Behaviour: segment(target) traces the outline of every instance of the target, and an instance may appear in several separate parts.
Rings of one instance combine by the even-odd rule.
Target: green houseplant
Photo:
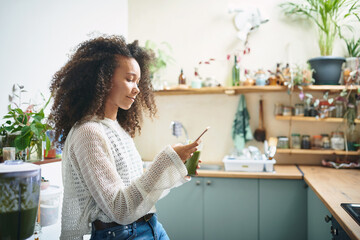
[[[279,5],[287,16],[302,17],[311,21],[316,27],[318,34],[318,43],[321,57],[309,59],[309,62],[314,70],[314,74],[315,84],[334,85],[338,84],[340,77],[342,64],[345,62],[345,58],[332,56],[335,40],[340,37],[340,28],[350,23],[352,19],[356,19],[360,11],[360,6],[357,0],[304,0],[300,3],[292,2],[286,2]]]
[[[35,105],[31,104],[24,110],[22,108],[21,95],[25,91],[23,86],[19,85],[14,85],[12,91],[12,95],[9,95],[10,104],[8,106],[8,113],[2,118],[6,121],[0,127],[0,133],[3,137],[3,145],[12,146],[16,148],[17,157],[29,161],[43,160],[43,142],[46,141],[46,150],[50,150],[50,140],[46,133],[47,130],[51,130],[52,128],[46,121],[44,110],[50,102],[51,96],[46,102],[44,106],[37,110]],[[19,99],[17,104],[14,99]],[[42,96],[44,101],[46,99]]]
[[[169,64],[174,62],[174,60],[171,55],[172,49],[169,43],[165,42],[161,42],[160,44],[156,44],[156,43],[148,39],[145,43],[145,48],[151,52],[154,58],[154,60],[150,66],[150,70],[151,76],[155,90],[162,90],[164,86],[164,84],[161,79],[162,75],[161,77],[163,71],[168,65]]]

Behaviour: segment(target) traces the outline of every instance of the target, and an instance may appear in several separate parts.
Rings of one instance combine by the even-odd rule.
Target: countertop
[[[348,169],[336,169],[319,166],[309,166],[303,165],[299,166],[291,165],[274,165],[275,172],[233,172],[217,170],[198,170],[198,177],[211,177],[234,178],[247,178],[270,179],[304,179],[305,181],[312,189],[351,238],[352,239],[360,239],[360,227],[344,209],[339,205],[342,203],[360,203],[360,170]]]
[[[212,170],[201,170],[201,167],[198,171],[198,177],[212,177],[233,178],[242,178],[275,179],[302,179],[303,177],[302,173],[299,170],[295,165],[274,165],[274,172],[242,172],[236,171]]]
[[[304,175],[304,180],[312,189],[321,200],[343,228],[352,239],[360,239],[360,227],[344,209],[339,205],[342,203],[360,203],[360,170],[348,169],[339,169],[327,168],[319,166],[305,166],[301,165],[300,168]]]

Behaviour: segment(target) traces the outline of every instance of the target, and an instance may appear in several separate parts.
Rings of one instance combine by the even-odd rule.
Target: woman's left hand
[[[197,167],[198,170],[200,167],[200,163],[203,162],[199,159]],[[191,178],[191,176],[185,176],[186,179],[190,180]],[[198,173],[199,172],[195,171],[195,175],[198,175]]]

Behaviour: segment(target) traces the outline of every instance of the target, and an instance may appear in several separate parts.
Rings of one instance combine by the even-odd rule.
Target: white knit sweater
[[[185,177],[187,173],[186,167],[171,146],[166,146],[155,158],[153,163],[149,169],[143,173],[142,161],[131,137],[117,122],[110,119],[94,120],[85,123],[75,125],[68,134],[64,147],[62,166],[64,193],[62,212],[62,227],[60,239],[82,239],[83,235],[91,233],[91,222],[98,219],[104,222],[116,222],[123,225],[131,223],[150,212],[155,212],[155,203],[162,197],[167,194],[170,189],[187,181]]]

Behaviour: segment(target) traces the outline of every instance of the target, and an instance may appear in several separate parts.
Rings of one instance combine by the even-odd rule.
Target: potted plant
[[[360,38],[356,40],[353,36],[353,38],[343,38],[346,44],[347,49],[346,66],[343,73],[344,80],[344,84],[350,84],[359,83],[359,68],[360,48]]]
[[[45,117],[44,110],[50,102],[51,96],[46,102],[44,106],[37,110],[37,106],[30,103],[24,111],[21,106],[25,104],[21,102],[21,94],[25,91],[23,86],[19,85],[14,85],[12,91],[12,95],[9,95],[10,104],[8,106],[8,113],[2,118],[7,121],[0,126],[0,133],[3,137],[3,141],[4,145],[11,146],[16,148],[17,158],[29,161],[36,161],[43,160],[43,142],[46,142],[46,149],[50,150],[50,142],[49,138],[46,134],[46,130],[51,130],[52,128],[49,124],[45,122],[46,118]],[[19,99],[17,104],[14,99]]]
[[[312,22],[316,26],[318,33],[318,43],[321,55],[321,57],[312,58],[308,60],[311,66],[314,70],[313,76],[317,85],[337,85],[339,82],[342,64],[345,62],[345,58],[332,56],[334,44],[335,40],[340,37],[340,28],[350,22],[351,18],[356,18],[360,11],[360,6],[356,0],[303,0],[302,3],[288,2],[282,3],[280,6],[284,11],[286,15],[300,17],[304,17]]]
[[[161,78],[162,72],[168,65],[170,63],[174,62],[174,60],[171,56],[170,54],[172,50],[172,49],[169,43],[165,42],[161,42],[160,44],[156,44],[156,43],[148,39],[145,43],[145,48],[152,52],[153,56],[154,56],[154,60],[150,66],[150,71],[153,84],[155,90],[162,90],[164,87],[164,83],[163,83]]]

